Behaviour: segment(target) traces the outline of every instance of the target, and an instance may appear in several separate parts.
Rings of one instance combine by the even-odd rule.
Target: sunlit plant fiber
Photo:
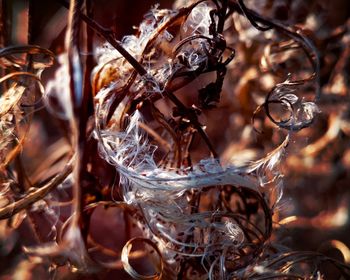
[[[283,175],[280,166],[291,137],[311,125],[318,111],[317,101],[320,97],[320,64],[318,52],[311,40],[295,27],[286,27],[278,21],[266,18],[246,6],[243,0],[188,1],[183,7],[179,0],[171,10],[154,7],[146,14],[135,35],[125,36],[119,43],[111,33],[93,20],[90,1],[71,0],[69,5],[61,1],[69,10],[66,36],[65,51],[57,57],[59,65],[55,75],[44,87],[40,76],[46,67],[52,66],[55,55],[50,51],[37,46],[9,46],[0,50],[0,62],[5,74],[1,77],[0,116],[0,188],[0,218],[10,220],[17,215],[31,215],[39,209],[49,221],[50,231],[37,245],[23,247],[24,252],[35,261],[49,266],[53,276],[58,268],[67,265],[72,271],[89,275],[108,269],[123,269],[134,279],[324,279],[319,267],[328,262],[337,269],[345,280],[350,276],[350,269],[346,264],[316,252],[295,252],[278,245],[278,240],[272,238],[283,192]],[[249,103],[252,134],[259,135],[269,130],[278,144],[247,159],[224,156],[223,144],[232,140],[213,140],[207,129],[211,113],[226,109],[220,106],[222,102],[237,102],[231,88],[237,82],[240,64],[244,59],[235,45],[253,39],[261,42],[260,57],[254,58],[269,75],[271,85],[257,93],[259,97]],[[46,175],[37,171],[35,179],[21,185],[15,162],[26,139],[38,102],[63,126],[66,141],[50,159],[52,171]],[[119,208],[130,221],[138,226],[144,236],[132,237],[130,232],[125,234],[128,239],[122,251],[111,253],[91,237],[89,230],[93,213],[99,206]],[[148,255],[153,265],[154,275],[143,275],[129,262],[142,252],[130,252],[134,243],[142,243],[145,247],[143,254]],[[298,61],[298,69],[279,70],[278,64],[289,60]],[[106,42],[93,49],[93,34],[98,34]],[[59,205],[68,205],[70,213],[65,219],[60,214]],[[95,250],[112,258],[108,260],[94,256]],[[93,53],[96,61],[93,68],[92,56],[83,57],[82,52]],[[64,202],[57,199],[61,194],[71,198]],[[103,177],[112,178],[108,184],[102,185]],[[33,230],[40,233],[40,226],[33,223]],[[335,244],[344,251],[348,248]]]

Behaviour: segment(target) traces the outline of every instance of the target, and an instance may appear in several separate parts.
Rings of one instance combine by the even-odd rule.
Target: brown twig
[[[64,181],[67,176],[72,172],[72,160],[71,160],[60,173],[43,186],[34,191],[29,193],[23,198],[4,207],[0,208],[0,219],[6,219],[11,217],[22,210],[26,209],[36,202],[42,199]]]

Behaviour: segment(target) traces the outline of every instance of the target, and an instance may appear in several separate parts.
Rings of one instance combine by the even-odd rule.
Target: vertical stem
[[[70,3],[68,23],[66,37],[66,47],[68,55],[68,62],[69,76],[70,80],[69,84],[71,100],[70,108],[66,109],[71,111],[71,115],[70,124],[72,136],[71,143],[76,155],[76,159],[73,171],[74,176],[73,195],[74,199],[73,204],[73,213],[74,217],[72,221],[72,227],[78,227],[81,222],[82,205],[81,202],[81,168],[82,146],[80,142],[81,135],[80,135],[79,113],[82,97],[82,70],[79,52],[79,46],[78,46],[80,22],[79,17],[79,12],[82,4],[80,0],[72,0]]]
[[[85,60],[85,64],[83,82],[83,102],[84,106],[82,108],[82,118],[85,123],[88,117],[93,114],[93,99],[92,95],[90,79],[92,70],[94,66],[93,55],[92,56],[93,50],[93,32],[88,27],[85,22],[84,28],[86,43],[85,49],[87,54]],[[85,0],[86,6],[86,13],[89,18],[93,18],[93,8],[91,0]]]
[[[89,28],[93,29],[94,31],[100,35],[118,51],[135,69],[137,73],[143,76],[147,74],[147,72],[143,66],[125,49],[123,47],[115,38],[112,31],[104,28],[98,24],[98,23],[82,13],[80,13],[81,20],[82,19],[88,24]],[[65,8],[68,5],[65,0],[58,0]]]
[[[86,176],[86,163],[87,153],[85,153],[86,145],[87,109],[83,107],[87,105],[84,102],[88,99],[89,89],[83,86],[84,78],[83,68],[80,56],[80,47],[79,43],[80,27],[81,26],[80,17],[83,0],[71,0],[70,4],[67,30],[66,37],[66,47],[68,55],[69,83],[71,102],[69,110],[71,110],[70,124],[72,136],[71,143],[76,155],[76,159],[73,171],[74,181],[73,186],[72,221],[70,225],[70,236],[67,234],[68,242],[72,242],[70,250],[76,250],[72,260],[77,262],[77,265],[88,269],[95,264],[88,254],[86,247],[86,243],[89,225],[90,213],[84,214],[84,195],[88,186],[84,184]]]
[[[79,144],[81,153],[80,158],[80,163],[79,178],[80,182],[85,179],[86,175],[86,170],[87,164],[89,160],[89,149],[91,145],[88,143],[86,143],[86,137],[87,123],[89,118],[93,113],[93,103],[92,92],[91,88],[90,81],[91,72],[93,68],[93,59],[92,55],[93,49],[93,33],[88,29],[86,24],[83,24],[84,30],[83,36],[84,40],[84,50],[87,54],[85,58],[84,65],[83,75],[82,90],[82,106],[80,107],[79,122]],[[89,231],[90,217],[91,211],[82,211],[82,222],[81,227],[83,238],[86,243]],[[89,191],[87,188],[91,185],[89,184],[86,186],[80,186],[81,196],[81,209],[85,208],[85,196]],[[93,18],[93,11],[92,9],[91,0],[85,0],[85,4],[86,12],[89,17]]]
[[[34,5],[32,0],[27,0],[28,2],[28,6],[27,10],[28,16],[27,14],[28,20],[28,27],[27,40],[28,44],[32,44],[32,15],[33,7]]]
[[[8,24],[6,14],[7,8],[6,1],[4,0],[0,0],[0,48],[2,48],[8,45],[8,34],[7,32],[8,28]],[[0,84],[0,92],[5,92],[7,88],[6,82]],[[0,67],[0,77],[2,77],[6,75],[6,71],[4,68]]]
[[[226,13],[228,6],[228,0],[221,0],[222,4],[221,8],[219,12],[219,19],[217,31],[220,34],[222,34],[224,26],[224,25],[226,18]]]
[[[6,1],[4,0],[0,0],[0,38],[0,48],[2,48],[6,46],[7,38],[7,32],[6,15]]]

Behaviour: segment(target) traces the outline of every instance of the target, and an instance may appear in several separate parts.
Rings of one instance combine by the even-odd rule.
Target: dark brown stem
[[[64,180],[72,171],[72,160],[65,166],[64,170],[57,175],[46,184],[34,191],[29,193],[23,198],[4,207],[0,208],[0,219],[6,219],[11,217],[22,210],[27,208],[36,202],[42,199],[64,181]]]
[[[214,158],[218,158],[218,155],[210,141],[209,138],[199,122],[197,116],[195,112],[187,108],[173,93],[168,91],[164,91],[165,96],[167,96],[179,109],[181,111],[185,113],[185,115],[197,130],[200,135],[203,139],[208,147]]]
[[[262,31],[270,29],[274,29],[282,33],[300,44],[300,45],[306,52],[310,51],[314,57],[314,60],[310,54],[308,56],[312,65],[313,65],[315,71],[316,89],[316,96],[315,100],[319,99],[321,95],[320,86],[320,65],[319,54],[314,44],[303,35],[299,32],[296,32],[283,25],[283,24],[275,20],[270,19],[259,14],[254,11],[247,8],[241,0],[237,1],[229,0],[228,4],[231,11],[235,11],[248,17],[250,20],[253,26]],[[260,26],[256,23],[258,22],[266,26],[264,27]],[[245,7],[242,9],[243,5]]]
[[[222,0],[222,6],[220,10],[219,11],[219,20],[217,29],[217,33],[222,34],[224,26],[224,25],[226,18],[226,13],[228,5],[228,0]]]
[[[7,44],[7,32],[8,28],[6,25],[6,2],[8,2],[4,0],[0,0],[0,31],[1,29],[0,36],[0,48],[2,48],[6,46]]]
[[[95,21],[80,12],[81,19],[87,23],[89,27],[99,34],[117,50],[121,53],[124,58],[134,67],[138,74],[142,76],[146,75],[147,71],[144,68],[135,58],[131,56],[131,54],[124,49],[118,41],[114,38],[113,33],[109,30],[102,27]],[[219,157],[205,132],[202,128],[196,116],[192,116],[192,114],[187,114],[190,120],[198,131],[201,136],[204,140],[212,154],[215,158]],[[165,93],[173,103],[181,109],[185,109],[185,111],[189,111],[176,97],[176,96],[171,93]],[[62,0],[57,0],[66,8],[68,4]]]
[[[93,20],[87,16],[80,12],[79,13],[81,19],[86,22],[89,27],[101,36],[117,50],[135,69],[141,76],[143,76],[148,73],[147,72],[141,64],[126,50],[122,47],[122,46],[115,38],[112,31],[103,27]],[[66,1],[62,0],[58,0],[64,7],[68,8],[69,5]]]

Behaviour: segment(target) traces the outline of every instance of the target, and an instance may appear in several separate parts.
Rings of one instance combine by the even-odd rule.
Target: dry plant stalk
[[[59,68],[44,88],[41,77],[42,71],[53,64],[54,54],[49,50],[36,46],[6,46],[0,50],[0,62],[4,74],[1,78],[0,115],[1,138],[0,143],[0,218],[8,220],[8,234],[14,234],[9,222],[20,215],[20,223],[27,221],[37,238],[35,244],[22,248],[34,265],[50,267],[51,277],[59,276],[62,266],[81,276],[93,274],[102,275],[107,271],[124,269],[133,279],[325,279],[327,272],[322,270],[323,263],[330,264],[344,280],[350,277],[349,248],[337,239],[327,244],[343,253],[345,263],[317,252],[295,252],[280,246],[276,233],[280,227],[298,219],[287,217],[279,222],[284,179],[281,166],[290,139],[312,127],[321,97],[321,65],[319,51],[302,29],[295,26],[288,27],[249,8],[243,0],[219,0],[176,2],[173,9],[160,9],[156,5],[146,14],[135,35],[126,36],[119,42],[112,32],[95,22],[92,1],[73,0],[69,3],[58,1],[68,9],[65,51],[58,55]],[[20,155],[31,128],[38,103],[51,118],[58,120],[63,131],[59,141],[52,145],[55,152],[23,179]],[[125,245],[121,251],[112,250],[92,234],[95,212],[116,207],[123,217]],[[305,156],[315,156],[332,141],[343,123],[333,114],[329,130],[323,138],[305,148]],[[251,134],[261,138],[261,142],[270,149],[251,149],[246,158],[239,150],[248,150]],[[219,138],[216,134],[215,114],[219,115],[229,127]],[[248,137],[234,128],[240,122],[250,129]],[[131,261],[146,257],[151,264],[133,266]],[[94,34],[100,36],[106,42],[93,49]],[[133,243],[141,243],[144,247],[132,252]],[[38,219],[38,212],[47,220],[45,227]],[[154,273],[148,275],[138,272],[146,267]],[[95,53],[95,65],[92,56],[84,57],[83,53]],[[232,146],[232,140],[238,141],[239,148]]]

